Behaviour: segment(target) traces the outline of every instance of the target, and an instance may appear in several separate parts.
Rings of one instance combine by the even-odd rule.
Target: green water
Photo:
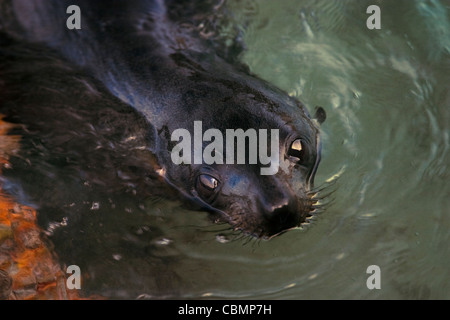
[[[307,1],[291,0],[237,1],[227,2],[227,7],[241,26],[247,49],[240,57],[254,73],[275,84],[305,102],[310,108],[319,105],[326,109],[328,118],[323,125],[323,159],[316,177],[316,185],[335,179],[331,206],[304,230],[296,230],[269,241],[244,243],[240,241],[222,243],[214,240],[215,232],[197,233],[195,227],[166,231],[173,241],[170,245],[184,254],[175,268],[188,289],[180,293],[186,297],[300,299],[450,299],[450,185],[449,153],[450,111],[450,1],[402,1],[396,0],[374,1]],[[368,30],[366,8],[374,2],[381,8],[381,30]],[[381,289],[369,290],[365,282],[370,275],[365,272],[370,265],[380,266]],[[182,218],[177,211],[176,225],[202,224],[202,216],[187,213]]]
[[[297,97],[312,110],[320,105],[327,111],[327,119],[322,126],[322,161],[316,176],[316,186],[332,184],[323,192],[335,191],[323,201],[328,207],[307,227],[289,232],[269,241],[242,239],[233,240],[224,230],[227,226],[211,224],[206,213],[185,210],[178,204],[162,200],[137,203],[134,197],[126,194],[113,199],[91,194],[92,203],[85,203],[84,222],[52,239],[63,263],[80,265],[84,279],[81,295],[95,294],[117,298],[147,298],[292,299],[450,299],[450,185],[450,140],[450,1],[367,0],[230,0],[220,9],[229,23],[238,26],[246,49],[239,57],[256,74]],[[381,8],[381,30],[368,30],[366,7],[375,3]],[[369,289],[367,268],[373,264],[379,267],[380,289]],[[55,163],[45,164],[41,171],[58,172]],[[71,191],[69,205],[76,197],[77,189]],[[225,24],[222,33],[232,30]],[[30,159],[38,167],[40,159]],[[35,188],[41,188],[37,180]]]

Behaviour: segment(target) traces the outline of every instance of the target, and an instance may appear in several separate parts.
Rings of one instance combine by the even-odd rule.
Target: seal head
[[[318,123],[325,119],[324,109],[318,109],[316,122],[311,118],[305,106],[297,100],[254,75],[240,65],[214,52],[214,47],[195,33],[182,28],[183,19],[196,16],[189,10],[195,5],[184,6],[177,1],[115,1],[112,7],[108,1],[66,0],[17,0],[12,2],[11,8],[17,21],[12,22],[5,18],[5,31],[22,41],[38,42],[49,47],[103,85],[108,93],[139,112],[147,120],[149,148],[157,159],[156,172],[195,208],[209,211],[214,219],[230,223],[233,229],[258,237],[269,238],[300,225],[314,211],[316,202],[313,197],[313,181],[320,159],[320,144]],[[172,161],[173,144],[172,133],[181,128],[192,133],[197,121],[202,121],[203,130],[216,129],[223,133],[229,130],[254,130],[260,133],[278,130],[278,142],[274,148],[270,137],[267,150],[257,150],[277,159],[276,170],[271,174],[260,174],[267,165],[259,156],[256,160],[248,154],[239,161],[239,153],[227,149],[222,153],[223,159],[230,158],[234,162],[177,164]],[[64,9],[75,3],[83,10],[83,26],[81,30],[63,30],[59,27],[68,19]],[[208,147],[208,141],[202,141],[202,152]]]
[[[320,147],[319,124],[325,120],[325,110],[318,108],[315,116],[317,120],[311,119],[304,105],[296,99],[258,78],[241,72],[233,67],[221,65],[220,59],[213,64],[198,64],[185,55],[178,54],[171,57],[176,64],[189,75],[184,82],[185,86],[181,90],[180,109],[188,110],[184,116],[176,117],[172,123],[167,122],[167,127],[158,134],[161,145],[158,155],[163,166],[163,175],[168,182],[179,190],[196,208],[209,211],[213,220],[228,222],[233,229],[258,238],[269,238],[301,225],[314,211],[317,200],[313,198],[314,177],[320,161]],[[174,145],[168,134],[179,128],[183,128],[193,133],[195,120],[201,120],[203,132],[213,128],[224,134],[223,155],[217,157],[220,163],[182,164],[174,164],[169,157]],[[230,164],[225,160],[229,151],[225,146],[229,141],[225,133],[232,129],[246,132],[253,129],[270,133],[275,128],[278,132],[278,142],[275,148],[271,148],[272,135],[269,140],[266,154],[277,153],[278,166],[269,174],[262,174],[262,168],[268,168],[267,163],[263,164],[260,157],[253,164],[249,152],[245,153],[245,161],[239,164],[237,150],[233,150],[234,161]],[[213,139],[203,139],[202,150],[206,150]],[[252,142],[248,136],[247,147]],[[190,156],[194,158],[194,147]]]

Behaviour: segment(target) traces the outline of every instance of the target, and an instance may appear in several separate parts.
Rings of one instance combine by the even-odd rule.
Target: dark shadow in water
[[[20,152],[10,158],[11,168],[4,171],[2,179],[3,190],[14,196],[19,202],[37,207],[39,224],[44,229],[63,266],[74,264],[82,269],[84,295],[100,294],[112,297],[137,297],[141,292],[157,297],[174,296],[180,286],[179,279],[167,266],[177,261],[164,246],[156,245],[155,240],[163,236],[157,225],[157,218],[150,215],[142,203],[149,198],[157,199],[161,196],[175,199],[176,195],[163,183],[156,172],[158,168],[152,152],[154,145],[151,125],[132,108],[124,104],[105,90],[101,84],[61,59],[45,48],[35,45],[19,44],[0,34],[0,113],[6,116],[4,120],[17,125],[9,134],[22,136]]]

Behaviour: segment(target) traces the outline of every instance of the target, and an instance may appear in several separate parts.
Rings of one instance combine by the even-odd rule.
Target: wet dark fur
[[[248,73],[245,67],[235,62],[242,45],[227,47],[205,39],[195,27],[197,22],[212,14],[214,5],[206,1],[68,1],[4,1],[0,25],[5,33],[0,51],[2,113],[6,113],[8,121],[25,125],[28,132],[39,132],[21,146],[25,153],[34,153],[34,158],[45,168],[45,163],[56,163],[65,169],[49,178],[39,171],[26,175],[31,185],[35,181],[50,181],[64,189],[69,182],[72,189],[95,188],[100,192],[120,192],[129,189],[138,194],[162,195],[182,199],[192,208],[209,211],[216,219],[227,222],[235,229],[254,236],[268,238],[300,225],[316,209],[312,182],[320,160],[319,129],[302,103],[264,81]],[[224,131],[229,128],[280,129],[280,171],[274,176],[259,176],[259,165],[174,166],[170,158],[170,133],[179,128],[192,129],[194,120],[202,120],[204,128],[216,128]],[[206,200],[196,188],[198,176],[206,172],[216,175],[221,184],[213,201]],[[303,139],[307,153],[304,163],[294,163],[287,155],[287,149],[294,136]],[[82,30],[67,30],[65,9],[72,4],[80,5],[82,15]],[[45,199],[54,203],[71,203],[73,195],[60,192],[45,195],[45,191],[39,190],[39,194],[27,194],[32,199]],[[71,172],[70,167],[81,164],[89,170]],[[32,173],[25,162],[15,167],[17,177],[23,167]],[[318,115],[319,123],[326,117],[320,108]],[[49,222],[53,219],[51,214],[39,219]],[[21,182],[5,184],[14,189]],[[78,199],[87,203],[91,199]]]

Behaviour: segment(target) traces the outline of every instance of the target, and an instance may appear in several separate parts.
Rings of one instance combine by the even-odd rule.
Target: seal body
[[[84,109],[96,108],[102,100],[122,111],[129,107],[139,125],[149,156],[145,158],[152,165],[140,166],[140,171],[154,180],[162,180],[169,189],[193,208],[209,211],[215,220],[226,221],[235,229],[254,236],[268,238],[300,225],[315,210],[315,201],[312,197],[313,180],[320,160],[320,147],[319,128],[302,103],[247,71],[245,67],[218,54],[213,45],[185,25],[185,20],[194,15],[194,5],[181,1],[121,1],[11,0],[3,3],[8,9],[1,17],[2,29],[16,42],[37,45],[52,51],[62,63],[76,68],[79,81],[96,98],[80,102]],[[231,129],[279,130],[279,142],[277,148],[279,167],[274,175],[261,175],[262,163],[218,163],[175,164],[170,156],[175,143],[170,135],[179,128],[193,133],[195,121],[201,121],[205,130],[214,128],[222,132]],[[81,29],[70,30],[66,26],[67,8],[72,5],[79,6],[81,14]],[[54,87],[58,89],[58,81],[54,79]],[[205,140],[201,148],[208,146]],[[23,115],[17,114],[18,122]]]

